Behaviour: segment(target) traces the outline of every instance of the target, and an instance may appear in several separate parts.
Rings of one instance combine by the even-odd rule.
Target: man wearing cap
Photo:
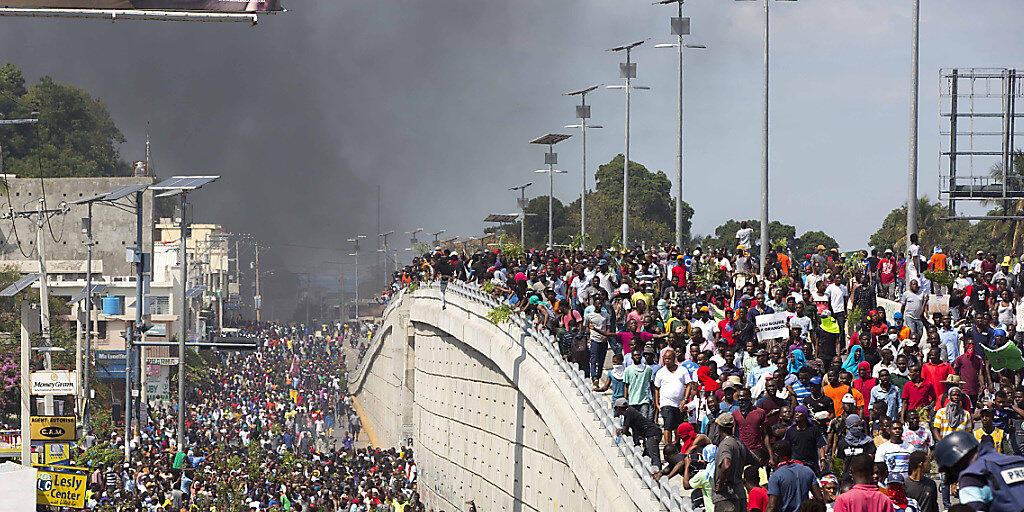
[[[623,417],[622,427],[617,430],[617,435],[632,435],[634,444],[640,446],[642,442],[644,452],[651,460],[652,466],[660,467],[661,463],[659,446],[662,436],[662,429],[656,423],[645,417],[636,409],[628,406],[626,399],[620,397],[614,401],[613,405],[617,414]]]
[[[956,481],[958,485],[960,502],[977,511],[1002,512],[1018,512],[1024,508],[1024,458],[997,453],[992,443],[985,442],[979,443],[971,432],[954,432],[938,442],[935,449],[935,461],[946,483]]]
[[[890,300],[894,298],[896,274],[896,262],[894,258],[892,249],[886,249],[883,254],[878,263],[878,278],[880,286],[879,294],[883,297]]]
[[[733,436],[734,428],[734,416],[729,413],[721,413],[715,421],[722,438],[718,445],[718,449],[715,461],[715,475],[713,481],[714,488],[713,497],[714,508],[716,512],[742,512],[746,510],[746,501],[747,493],[743,482],[742,473],[746,465],[756,462],[756,457],[740,440]]]

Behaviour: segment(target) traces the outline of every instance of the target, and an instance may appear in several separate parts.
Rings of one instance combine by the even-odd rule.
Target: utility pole
[[[50,327],[50,313],[48,301],[48,282],[45,254],[45,239],[43,230],[49,215],[48,210],[44,210],[45,198],[39,198],[36,215],[37,225],[36,237],[37,259],[40,270],[40,317],[41,333],[43,340],[43,346],[47,348],[52,347],[52,341]],[[47,394],[44,398],[45,410],[47,415],[53,415],[53,396]],[[52,370],[52,355],[47,349],[44,353],[44,370]],[[66,213],[66,208],[57,212]]]
[[[89,405],[91,397],[89,396],[90,384],[91,356],[92,322],[93,313],[92,294],[92,266],[93,248],[95,244],[92,227],[92,216],[93,201],[87,203],[88,213],[88,219],[84,222],[87,240],[86,285],[85,291],[86,329],[83,370],[82,377],[83,389],[81,393],[84,397],[82,401],[82,412],[83,422],[88,430],[90,424],[91,412]]]
[[[259,242],[254,241],[254,305],[256,321],[258,324],[261,320],[261,313],[262,299],[260,294],[259,269]]]
[[[140,390],[137,386],[140,382],[142,371],[141,345],[133,356],[134,344],[141,337],[143,322],[143,312],[145,305],[144,289],[145,267],[146,256],[143,246],[143,200],[144,192],[140,190],[135,193],[136,211],[136,244],[134,258],[136,269],[136,298],[135,321],[126,338],[126,353],[129,364],[126,370],[125,452],[125,460],[130,462],[132,433],[131,424],[132,416],[128,413],[130,404],[136,405],[130,409],[135,411],[139,426],[141,427],[141,409]],[[182,194],[182,201],[186,195]],[[137,377],[134,372],[140,373]]]

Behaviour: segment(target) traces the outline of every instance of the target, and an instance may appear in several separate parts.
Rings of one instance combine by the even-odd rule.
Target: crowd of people
[[[71,465],[87,468],[87,510],[164,512],[229,510],[357,512],[422,510],[416,491],[417,472],[411,449],[383,449],[358,446],[360,423],[347,390],[345,345],[359,346],[359,331],[346,329],[310,333],[308,329],[266,324],[251,326],[243,333],[258,340],[258,350],[247,354],[220,354],[206,358],[214,360],[187,394],[184,446],[177,446],[177,411],[172,407],[150,407],[141,428],[130,438],[131,459],[116,458],[116,463],[108,461],[110,451],[121,451],[125,440],[119,435],[104,440],[91,432],[82,439]]]
[[[620,434],[631,437],[657,469],[653,478],[680,478],[694,505],[709,512],[853,511],[1024,510],[1024,392],[1019,345],[1024,339],[1024,276],[1018,258],[979,252],[973,260],[935,247],[926,255],[915,234],[908,248],[885,247],[844,253],[819,245],[813,254],[793,255],[785,246],[773,247],[763,268],[751,249],[752,228],[745,226],[737,232],[735,249],[701,250],[666,246],[619,248],[455,251],[439,247],[395,273],[391,294],[409,285],[433,280],[469,282],[494,295],[502,304],[555,335],[562,357],[579,365],[598,391],[607,393],[621,423]]]

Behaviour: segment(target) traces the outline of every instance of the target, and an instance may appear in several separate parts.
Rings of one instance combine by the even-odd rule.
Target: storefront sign
[[[31,392],[35,395],[73,395],[77,394],[77,373],[73,371],[67,371],[60,370],[56,371],[36,371],[31,374]]]
[[[32,416],[30,421],[31,425],[31,437],[33,441],[72,441],[76,439],[76,422],[74,417],[54,416]]]

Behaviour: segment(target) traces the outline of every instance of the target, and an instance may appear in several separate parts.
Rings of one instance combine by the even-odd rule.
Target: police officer
[[[978,511],[1003,512],[1019,512],[1024,509],[1024,458],[1002,454],[996,451],[990,438],[983,437],[980,445],[971,432],[957,431],[941,439],[935,446],[935,461],[945,477],[945,482],[958,481],[960,502]]]

